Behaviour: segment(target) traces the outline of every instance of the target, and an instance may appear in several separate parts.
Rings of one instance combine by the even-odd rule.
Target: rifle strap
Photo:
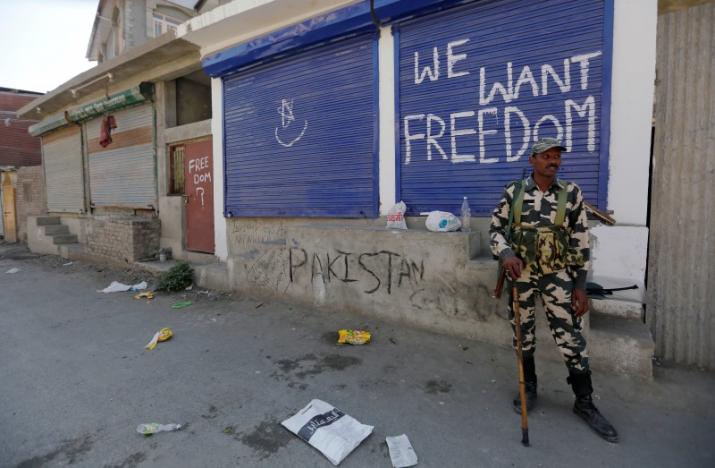
[[[557,211],[554,223],[555,226],[558,227],[562,225],[565,219],[565,213],[567,197],[567,184],[563,183],[557,198]]]
[[[525,189],[525,186],[527,182],[526,180],[520,180],[517,184],[515,188],[515,196],[513,200],[510,213],[509,226],[520,226],[521,222],[521,218],[523,206],[523,201]]]

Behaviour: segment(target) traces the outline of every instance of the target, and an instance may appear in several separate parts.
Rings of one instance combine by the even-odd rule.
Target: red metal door
[[[214,252],[213,188],[212,155],[212,139],[208,139],[194,142],[186,143],[184,158],[186,222],[185,230],[186,234],[186,250],[210,253]]]

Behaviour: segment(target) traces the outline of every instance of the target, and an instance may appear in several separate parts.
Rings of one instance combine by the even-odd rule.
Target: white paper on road
[[[304,408],[295,415],[282,422],[283,426],[321,452],[336,466],[346,457],[366,438],[372,433],[374,427],[363,424],[328,403],[318,399],[314,399]]]
[[[131,291],[137,291],[142,290],[147,288],[147,282],[143,281],[134,285],[129,285],[121,283],[116,281],[112,281],[110,285],[102,290],[98,290],[97,292],[107,293]]]
[[[418,464],[418,458],[408,438],[405,434],[403,434],[398,436],[386,437],[386,441],[388,446],[391,460],[393,467],[398,468],[410,467]]]
[[[182,428],[182,424],[167,424],[151,423],[146,424],[141,424],[137,426],[136,431],[143,435],[151,435],[160,432],[169,432],[179,430]]]
[[[19,268],[12,268],[8,270],[7,269],[6,274],[14,274],[20,271]]]

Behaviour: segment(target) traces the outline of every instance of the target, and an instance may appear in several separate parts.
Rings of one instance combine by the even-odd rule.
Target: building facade
[[[497,264],[488,256],[487,219],[506,182],[519,178],[527,166],[528,148],[539,136],[559,137],[567,146],[562,176],[580,184],[588,201],[617,218],[616,227],[592,222],[593,279],[606,286],[638,285],[638,295],[596,304],[589,332],[606,338],[594,340],[594,356],[628,342],[620,352],[633,356],[629,362],[614,362],[612,367],[648,373],[653,342],[642,320],[648,238],[647,214],[657,6],[651,1],[617,2],[603,0],[526,2],[521,0],[483,1],[345,1],[291,2],[277,0],[252,6],[234,2],[187,22],[178,29],[179,36],[200,46],[204,71],[212,77],[216,254],[225,264],[225,287],[291,298],[315,306],[347,308],[492,342],[506,343],[508,332],[500,306],[489,298]],[[423,213],[437,209],[457,213],[465,195],[473,212],[472,232],[443,235],[425,232]],[[383,215],[400,199],[407,204],[409,232],[386,232]]]
[[[77,76],[21,109],[23,115],[42,118],[29,132],[42,140],[47,196],[48,216],[31,218],[28,231],[30,248],[36,251],[79,257],[88,256],[119,263],[126,263],[158,257],[160,249],[171,250],[175,257],[195,259],[212,252],[209,248],[185,243],[186,225],[194,226],[194,219],[184,214],[186,208],[196,206],[196,197],[185,195],[184,148],[190,153],[197,142],[210,140],[211,96],[209,79],[201,70],[197,46],[176,38],[172,27],[164,31],[148,18],[172,13],[176,19],[173,24],[198,12],[171,2],[154,1],[124,2],[100,1],[87,57],[101,59],[97,66]],[[111,37],[122,38],[120,45],[113,48],[118,54],[97,56],[95,45],[105,43]],[[106,16],[120,18],[108,28],[101,26]],[[212,212],[212,208],[200,206],[206,212]]]

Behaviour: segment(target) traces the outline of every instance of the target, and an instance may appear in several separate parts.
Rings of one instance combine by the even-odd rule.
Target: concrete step
[[[639,288],[620,291],[613,291],[611,295],[606,295],[601,299],[595,299],[591,300],[591,307],[594,312],[605,315],[629,319],[643,320],[643,304],[645,300],[646,291],[644,285],[630,278],[622,278],[594,275],[591,281],[606,288],[614,288],[625,287],[636,284]]]
[[[70,244],[77,243],[79,238],[75,235],[70,234],[68,235],[60,235],[52,236],[53,244],[57,245]]]
[[[653,376],[652,359],[654,355],[655,345],[649,329],[642,321],[590,312],[590,329],[588,333],[589,348],[595,367],[621,374],[625,374],[651,380]]]
[[[38,226],[57,225],[61,224],[61,220],[60,217],[56,216],[40,216],[39,218],[38,216],[36,221]]]
[[[227,291],[231,290],[227,265],[226,263],[213,263],[211,264],[194,266],[194,281],[199,287],[221,291]]]
[[[149,261],[135,262],[134,265],[141,269],[149,272],[153,274],[160,274],[168,271],[177,264],[177,261],[172,259],[173,260],[167,260],[163,262],[157,261]]]
[[[635,302],[630,300],[612,299],[599,299],[591,301],[591,310],[595,313],[600,315],[637,320],[642,320],[643,316],[643,304],[639,302]]]
[[[51,224],[49,225],[44,225],[44,231],[45,235],[50,236],[61,235],[65,235],[70,234],[69,228],[65,225],[61,224]]]
[[[84,246],[75,242],[70,244],[66,244],[58,245],[59,255],[66,259],[77,260],[84,259],[83,256],[85,251]]]

